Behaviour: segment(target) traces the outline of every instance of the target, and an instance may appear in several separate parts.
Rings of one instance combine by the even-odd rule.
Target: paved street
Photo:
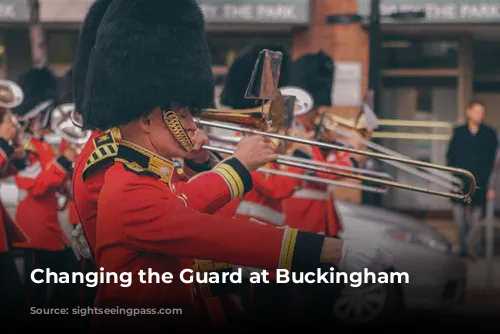
[[[471,321],[476,316],[500,316],[500,258],[496,256],[490,268],[485,259],[471,260],[467,260],[468,282],[466,295],[462,305],[458,307],[433,316],[445,321],[448,316],[456,321],[460,319],[465,322]],[[457,244],[457,232],[453,220],[428,220],[427,223],[434,226],[449,239],[452,243]],[[498,322],[500,326],[500,317]],[[497,255],[499,250],[496,250]]]

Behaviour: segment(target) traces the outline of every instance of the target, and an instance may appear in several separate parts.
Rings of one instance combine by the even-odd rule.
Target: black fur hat
[[[332,58],[322,50],[313,54],[307,54],[300,57],[291,65],[290,76],[290,85],[302,88],[308,92],[313,97],[315,107],[324,106],[331,106],[331,96],[334,72],[334,62]]]
[[[84,91],[85,80],[89,63],[90,54],[95,43],[97,31],[104,15],[112,1],[113,0],[96,0],[90,7],[81,27],[79,37],[76,55],[73,65],[72,70],[73,99],[75,104],[76,110],[80,110],[82,103]]]
[[[278,87],[288,86],[289,82],[289,72],[291,57],[283,45],[254,44],[242,50],[233,62],[227,74],[222,92],[220,96],[220,103],[225,106],[235,109],[245,109],[255,107],[258,101],[250,99],[245,99],[245,93],[256,61],[260,52],[264,49],[281,52],[283,54],[278,85]]]
[[[213,102],[214,88],[214,79],[211,67],[211,58],[206,36],[204,18],[201,10],[196,0],[171,1],[129,0],[112,0],[98,28],[94,47],[91,52],[87,72],[82,106],[80,110],[86,128],[95,129],[106,129],[128,123],[150,112],[155,108],[190,107],[192,111],[209,106]]]
[[[33,119],[42,113],[50,111],[59,104],[59,94],[57,78],[53,72],[47,67],[42,68],[33,68],[21,75],[18,80],[18,84],[19,84],[24,93],[24,100],[18,107],[13,108],[13,112],[23,120]]]

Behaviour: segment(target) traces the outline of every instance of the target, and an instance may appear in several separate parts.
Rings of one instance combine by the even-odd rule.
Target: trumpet
[[[73,120],[75,111],[75,105],[71,103],[68,103],[57,106],[52,112],[51,119],[51,127],[52,131],[70,144],[79,154],[83,146],[87,142],[91,135],[91,131],[87,130],[83,130],[78,126],[75,125]]]
[[[274,129],[281,129],[285,126],[274,123],[279,122],[279,118],[268,114],[272,112],[272,108],[262,108],[260,113],[253,110],[252,116],[253,120],[245,120],[245,125],[252,127],[250,128],[227,124],[220,122],[208,121],[204,119],[207,114],[210,120],[217,119],[212,110],[203,111],[197,116],[196,121],[200,126],[212,127],[232,131],[268,137],[275,139],[287,141],[355,154],[371,157],[382,160],[393,161],[417,166],[427,168],[435,169],[465,176],[469,182],[469,188],[467,193],[459,192],[443,191],[433,190],[393,181],[374,177],[341,172],[313,166],[309,161],[305,163],[293,162],[288,159],[277,158],[277,163],[309,170],[324,172],[362,181],[367,181],[372,183],[440,196],[464,201],[470,203],[476,190],[476,181],[474,175],[469,171],[464,169],[456,168],[415,160],[394,156],[368,151],[360,150],[342,146],[289,136],[274,132],[264,126],[272,121]],[[239,115],[238,112],[233,111],[230,118],[222,108],[218,113],[224,116],[224,121],[229,122],[234,119],[235,124],[242,117],[248,117],[248,115]],[[204,145],[203,148],[214,152],[229,154],[233,154],[235,151],[209,145]]]

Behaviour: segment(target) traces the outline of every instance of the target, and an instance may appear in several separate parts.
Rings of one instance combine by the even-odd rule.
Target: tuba
[[[67,141],[79,154],[82,146],[87,142],[91,135],[91,131],[87,130],[82,130],[81,128],[74,124],[73,120],[75,113],[75,105],[72,103],[68,103],[57,106],[52,112],[51,119],[51,128],[54,133],[58,135],[63,139]]]

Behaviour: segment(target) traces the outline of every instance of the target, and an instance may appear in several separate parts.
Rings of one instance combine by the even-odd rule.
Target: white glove
[[[72,247],[74,252],[76,256],[79,261],[83,258],[87,258],[87,259],[92,257],[92,254],[86,238],[82,227],[79,223],[74,230],[72,232]]]
[[[374,243],[370,243],[365,241],[345,240],[343,241],[342,256],[339,265],[340,270],[347,273],[356,272],[364,272],[365,269],[371,272],[376,273],[382,272],[393,266],[394,256],[386,250],[381,245]]]

